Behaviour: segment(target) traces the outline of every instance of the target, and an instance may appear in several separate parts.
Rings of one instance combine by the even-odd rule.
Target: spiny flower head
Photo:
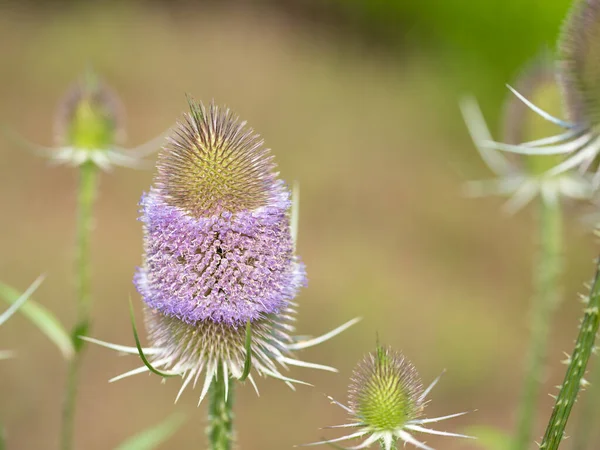
[[[432,450],[429,446],[417,440],[410,432],[418,432],[455,437],[469,437],[464,435],[432,430],[421,425],[460,416],[466,413],[461,413],[435,418],[424,418],[424,410],[427,395],[438,381],[439,377],[425,390],[416,369],[402,354],[391,349],[378,346],[375,352],[367,355],[362,362],[358,364],[353,373],[349,390],[349,405],[346,406],[330,398],[330,400],[348,412],[350,416],[350,423],[326,428],[355,428],[359,430],[343,437],[313,443],[308,445],[315,445],[333,443],[351,439],[366,438],[362,443],[348,449],[362,449],[378,442],[387,450],[394,449],[398,441],[411,444],[421,449]]]
[[[229,112],[212,105],[208,108],[191,103],[191,113],[181,122],[159,158],[155,187],[142,200],[142,220],[145,225],[145,263],[136,276],[136,284],[147,305],[166,315],[190,324],[205,320],[237,326],[283,310],[305,282],[304,267],[295,255],[290,226],[289,210],[291,206],[290,193],[277,177],[269,151],[262,148],[262,140]]]
[[[178,374],[185,378],[178,396],[190,385],[195,386],[202,376],[201,402],[213,381],[222,373],[226,378],[247,379],[256,387],[250,368],[260,375],[281,379],[290,385],[297,381],[281,374],[281,369],[293,365],[333,371],[330,367],[300,361],[294,357],[294,351],[321,343],[339,333],[357,321],[351,321],[318,338],[301,341],[293,336],[296,305],[293,301],[300,287],[306,283],[304,266],[296,255],[292,227],[294,210],[290,192],[278,176],[270,153],[256,134],[228,110],[212,104],[207,108],[190,100],[190,112],[178,123],[159,156],[158,171],[153,185],[141,202],[141,219],[144,224],[144,262],[135,275],[134,282],[145,304],[146,325],[151,346],[142,351],[150,356],[144,366],[115,378],[119,379],[149,370],[164,375]],[[102,345],[137,354],[139,349],[125,347],[94,341]]]
[[[582,174],[595,165],[600,149],[600,89],[597,81],[600,75],[600,0],[580,0],[575,2],[565,22],[558,45],[559,57],[556,69],[558,83],[560,87],[567,120],[556,118],[513,89],[513,92],[521,101],[541,117],[566,131],[541,139],[515,144],[510,144],[489,140],[479,143],[484,148],[528,155],[568,155],[546,173],[550,175],[559,175],[577,167]],[[592,181],[592,185],[595,190],[600,184],[600,170],[596,169],[596,173]]]

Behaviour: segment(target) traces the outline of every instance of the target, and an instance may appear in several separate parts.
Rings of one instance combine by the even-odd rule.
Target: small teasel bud
[[[422,415],[424,406],[422,396],[424,389],[416,369],[402,354],[393,351],[389,348],[378,347],[376,352],[368,355],[356,368],[353,373],[349,395],[349,404],[361,421],[374,430],[392,430],[404,426],[406,422],[417,419]]]
[[[143,158],[155,153],[163,142],[165,133],[143,144],[133,148],[126,148],[119,146],[125,137],[124,126],[124,109],[116,93],[92,71],[87,71],[84,76],[69,88],[59,103],[55,116],[54,129],[56,147],[45,147],[32,143],[6,128],[2,129],[6,135],[17,144],[48,158],[54,163],[75,166],[80,166],[88,162],[101,169],[108,170],[115,166],[138,168],[144,165]]]
[[[349,390],[349,404],[346,406],[330,398],[336,404],[349,413],[350,423],[326,428],[354,428],[358,431],[342,437],[313,443],[307,445],[329,444],[342,441],[362,438],[366,439],[359,445],[351,448],[356,449],[366,448],[378,441],[385,450],[396,448],[396,442],[409,443],[421,449],[434,450],[418,440],[411,433],[416,432],[445,436],[469,438],[469,436],[430,429],[422,425],[437,422],[467,414],[463,412],[435,418],[424,418],[424,410],[427,396],[441,377],[437,377],[425,390],[415,367],[402,354],[387,347],[378,346],[374,352],[369,354],[354,369]]]
[[[57,108],[54,127],[57,145],[92,150],[110,149],[120,140],[124,138],[124,116],[123,107],[116,93],[99,78],[95,73],[88,71],[83,78],[73,84],[64,95]]]

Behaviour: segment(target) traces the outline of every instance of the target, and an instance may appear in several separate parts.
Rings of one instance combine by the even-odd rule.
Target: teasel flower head
[[[124,109],[117,94],[92,71],[88,70],[83,77],[71,85],[57,106],[54,123],[55,147],[45,147],[34,144],[6,129],[5,132],[18,144],[31,150],[57,164],[77,166],[90,162],[105,170],[115,166],[138,168],[143,166],[142,158],[158,150],[164,138],[164,133],[157,138],[132,149],[126,149],[120,145],[125,136],[124,117]]]
[[[367,448],[377,442],[386,450],[394,449],[399,442],[411,444],[420,449],[431,450],[433,449],[413,436],[414,432],[454,437],[468,438],[469,436],[430,429],[424,425],[460,416],[467,413],[460,413],[434,418],[425,418],[426,397],[438,381],[439,377],[425,389],[416,369],[402,354],[391,349],[378,346],[375,352],[368,354],[354,370],[351,380],[348,397],[348,406],[342,404],[329,397],[332,402],[345,410],[350,416],[349,423],[328,428],[356,429],[350,434],[340,437],[304,445],[309,446],[327,444],[356,439],[364,439],[363,443],[348,449],[360,449]]]
[[[556,169],[562,167],[563,155],[527,153],[529,154],[518,154],[502,151],[514,147],[516,142],[522,142],[530,137],[548,129],[548,123],[531,114],[527,104],[519,100],[525,98],[517,90],[510,88],[517,95],[510,98],[506,105],[503,123],[504,139],[508,144],[496,145],[493,141],[482,114],[475,100],[471,98],[465,99],[461,105],[462,112],[472,138],[484,162],[494,172],[496,179],[470,182],[467,186],[467,193],[472,196],[500,195],[510,197],[505,206],[505,210],[510,213],[516,212],[539,195],[545,203],[555,203],[565,198],[576,199],[589,199],[594,195],[593,177],[587,173],[570,168],[564,171]],[[558,100],[559,93],[555,83],[555,68],[548,62],[548,58],[545,54],[528,66],[517,81],[516,87],[527,96],[538,98],[543,102],[554,99]],[[548,139],[539,139],[526,142],[534,148],[542,144]]]
[[[551,115],[515,90],[511,88],[514,94],[526,105],[544,119],[558,126],[564,131],[545,138],[516,144],[497,142],[489,140],[480,143],[486,148],[526,155],[560,155],[564,158],[548,171],[548,175],[557,175],[578,167],[581,174],[594,167],[596,173],[592,181],[595,190],[600,183],[600,171],[597,167],[597,158],[600,151],[600,90],[597,83],[600,73],[600,63],[598,57],[600,53],[600,0],[580,0],[575,2],[564,24],[558,46],[557,80],[561,89],[566,119],[560,119]]]
[[[351,321],[319,338],[300,340],[293,337],[295,309],[294,297],[306,282],[304,266],[296,255],[293,225],[296,221],[290,191],[279,178],[270,152],[256,134],[228,110],[212,104],[208,107],[190,100],[190,111],[176,127],[159,156],[154,184],[141,200],[141,219],[144,224],[144,262],[135,275],[134,282],[146,306],[145,315],[151,348],[145,350],[151,362],[116,379],[155,368],[185,377],[180,393],[193,381],[194,386],[203,373],[204,379],[200,401],[219,372],[227,378],[248,378],[255,386],[249,366],[258,374],[278,378],[291,385],[297,381],[283,375],[279,368],[294,365],[334,371],[331,367],[303,362],[294,357],[293,352],[322,342],[339,333],[357,321]]]

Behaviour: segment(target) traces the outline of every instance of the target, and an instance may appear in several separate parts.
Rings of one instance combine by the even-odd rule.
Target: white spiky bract
[[[334,443],[364,438],[363,442],[346,450],[364,449],[377,442],[386,450],[392,450],[399,441],[410,444],[424,450],[435,450],[413,436],[414,432],[451,437],[473,438],[469,436],[431,429],[424,425],[462,416],[465,412],[432,418],[423,418],[423,410],[427,402],[427,397],[442,376],[440,374],[424,391],[414,366],[400,354],[387,349],[378,348],[377,354],[368,354],[363,362],[358,365],[354,372],[349,394],[350,400],[349,407],[328,396],[329,401],[345,410],[350,416],[352,420],[346,424],[324,427],[339,429],[353,428],[358,430],[344,436],[302,445],[302,447]]]
[[[142,349],[156,369],[166,370],[169,375],[181,375],[184,380],[175,401],[191,383],[194,388],[202,378],[202,387],[198,404],[202,402],[217,374],[220,365],[226,378],[232,377],[236,379],[241,378],[246,357],[244,344],[245,332],[243,326],[237,329],[227,325],[207,322],[196,326],[183,323],[163,323],[177,321],[147,309],[146,314],[146,322],[153,347]],[[293,389],[295,384],[309,384],[283,375],[282,370],[294,366],[337,372],[333,367],[306,362],[298,359],[294,356],[294,351],[315,346],[332,338],[361,320],[354,319],[317,338],[298,340],[292,336],[295,311],[292,306],[282,313],[275,316],[265,318],[252,324],[252,359],[251,367],[255,374],[275,378],[283,381]],[[113,344],[91,338],[81,337],[85,340],[123,353],[138,354],[137,348]],[[144,365],[109,380],[111,382],[149,371],[148,367]],[[257,386],[251,372],[248,378],[258,394]]]
[[[584,173],[600,151],[600,136],[594,138],[589,134],[552,116],[538,108],[510,87],[513,93],[530,108],[546,119],[569,130],[563,134],[516,145],[500,143],[493,140],[477,103],[473,98],[466,98],[461,104],[461,110],[471,136],[483,160],[497,177],[491,180],[470,182],[467,186],[467,194],[474,196],[498,195],[511,197],[505,205],[505,210],[510,213],[518,211],[539,195],[548,204],[555,204],[563,197],[578,199],[590,199],[593,195],[595,186],[600,180],[600,174],[592,177]],[[540,174],[529,173],[509,160],[502,152],[509,152],[527,155],[549,155],[572,152],[576,153],[548,171]],[[573,171],[579,165],[583,170]]]
[[[146,168],[144,158],[154,153],[159,150],[163,141],[168,131],[159,136],[135,148],[126,148],[115,145],[108,148],[98,148],[94,149],[82,148],[71,146],[64,146],[52,148],[39,146],[35,144],[28,143],[24,144],[39,155],[48,159],[53,164],[73,167],[77,167],[89,162],[94,164],[104,171],[109,171],[114,167],[119,167],[137,169]]]
[[[600,152],[600,134],[594,131],[591,127],[565,121],[555,117],[538,107],[514,89],[508,85],[510,91],[529,108],[544,119],[566,130],[565,132],[545,138],[514,145],[495,141],[489,139],[478,142],[482,148],[488,150],[497,150],[526,155],[570,155],[565,160],[546,173],[550,176],[562,174],[572,169],[579,168],[581,173],[587,171]],[[600,182],[600,171],[596,171],[593,181],[596,187]]]

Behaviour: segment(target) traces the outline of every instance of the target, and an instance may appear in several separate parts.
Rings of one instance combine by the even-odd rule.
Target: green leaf
[[[73,355],[74,351],[72,342],[68,334],[62,325],[58,320],[51,312],[41,305],[31,300],[21,305],[19,311],[38,327],[58,348],[64,357],[68,359]],[[0,297],[4,299],[8,304],[12,305],[19,301],[21,297],[21,293],[10,286],[0,282]]]
[[[137,350],[140,357],[144,364],[151,372],[164,378],[178,376],[182,375],[174,372],[163,372],[153,367],[145,355],[139,339],[135,321],[133,305],[130,297],[129,301],[130,309],[130,316],[133,332]]]
[[[39,286],[43,280],[42,276],[37,279],[32,284],[25,292],[16,299],[4,313],[0,314],[0,326],[5,322],[26,302]]]
[[[1,424],[0,426],[0,450],[6,450],[6,442],[4,428]]]
[[[483,448],[487,450],[510,450],[513,442],[512,437],[502,430],[489,426],[473,426],[465,429],[464,433],[477,438],[477,443]]]
[[[114,450],[150,450],[154,449],[167,440],[182,426],[185,421],[185,417],[181,414],[175,414],[160,424],[149,429],[143,431],[128,439]]]
[[[251,323],[249,320],[246,325],[245,346],[245,350],[246,354],[242,376],[238,379],[241,381],[245,381],[249,374],[251,369],[252,353],[251,348],[252,340],[252,336]]]

